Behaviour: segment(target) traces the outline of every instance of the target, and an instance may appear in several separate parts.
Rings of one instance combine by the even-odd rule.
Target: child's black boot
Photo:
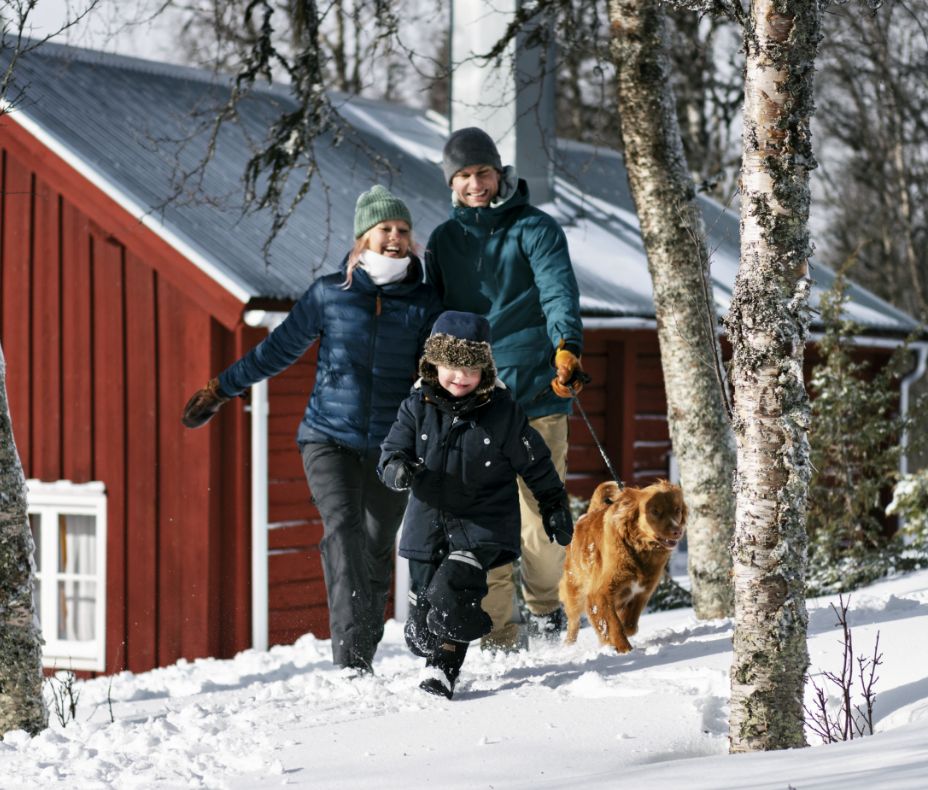
[[[429,693],[451,699],[453,695],[456,682],[468,648],[468,643],[447,640],[438,645],[428,658],[426,666],[427,677],[420,683],[420,688]]]
[[[487,591],[486,572],[472,552],[455,550],[440,565],[426,590],[421,596],[430,608],[426,620],[429,631],[443,640],[468,643],[489,634],[493,626],[490,617],[481,609],[481,602]]]
[[[438,645],[438,638],[428,630],[426,620],[430,607],[424,595],[418,595],[412,591],[408,592],[408,612],[404,630],[405,641],[411,652],[418,656],[428,658]]]

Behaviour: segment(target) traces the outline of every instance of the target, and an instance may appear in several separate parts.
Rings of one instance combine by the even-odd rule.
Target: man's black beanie
[[[456,131],[451,134],[444,147],[442,157],[442,168],[446,181],[449,185],[455,173],[464,168],[477,165],[489,165],[499,171],[503,169],[499,152],[491,137],[484,131],[476,127],[468,127]]]

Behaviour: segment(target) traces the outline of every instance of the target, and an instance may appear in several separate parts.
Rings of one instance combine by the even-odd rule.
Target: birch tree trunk
[[[5,386],[5,360],[0,346],[0,735],[11,730],[22,729],[34,734],[47,727],[47,713],[42,694],[41,636],[35,612],[32,593],[35,567],[33,557],[34,546],[27,516],[25,482],[21,465],[14,442]]]
[[[812,79],[822,8],[817,0],[753,0],[745,28],[746,71],[741,192],[741,261],[727,325],[733,345],[734,424],[738,448],[737,506],[734,551],[735,609],[734,650],[731,679],[730,747],[732,752],[804,747],[802,698],[808,659],[806,642],[807,620],[804,592],[806,538],[805,507],[810,471],[807,435],[809,408],[801,370],[807,330],[809,171],[814,166],[809,125],[813,110]]]
[[[734,440],[723,397],[715,308],[711,293],[705,231],[685,157],[670,80],[665,17],[659,0],[610,0],[611,50],[617,73],[618,99],[627,173],[640,224],[652,281],[671,437],[690,514],[688,529],[689,570],[696,616],[704,619],[732,615],[731,542],[734,520],[733,476],[736,458]]]

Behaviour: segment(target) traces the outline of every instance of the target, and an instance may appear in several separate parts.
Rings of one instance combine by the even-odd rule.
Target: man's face
[[[490,165],[473,165],[457,171],[452,178],[451,187],[461,204],[470,207],[486,207],[499,193],[500,172]]]

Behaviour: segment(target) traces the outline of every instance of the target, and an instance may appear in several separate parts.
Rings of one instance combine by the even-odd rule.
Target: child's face
[[[481,370],[477,368],[452,368],[436,365],[439,384],[454,397],[462,397],[469,394],[475,390],[481,379]]]

